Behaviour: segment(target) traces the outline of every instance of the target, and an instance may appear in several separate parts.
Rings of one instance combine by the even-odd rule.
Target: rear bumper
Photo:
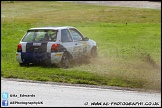
[[[20,52],[16,52],[16,58],[17,62],[22,63],[21,54]]]
[[[63,54],[63,52],[59,52],[49,53],[32,53],[20,52],[16,52],[16,58],[17,62],[22,63],[45,63],[43,62],[47,63],[48,62],[52,64],[56,64],[60,62]]]

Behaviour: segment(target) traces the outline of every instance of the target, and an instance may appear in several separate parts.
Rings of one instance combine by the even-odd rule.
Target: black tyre
[[[91,57],[94,57],[92,58],[97,57],[97,48],[95,47],[93,47],[91,51]]]
[[[29,63],[19,63],[20,66],[29,66]]]
[[[70,64],[69,60],[68,53],[65,52],[62,57],[59,67],[64,68],[69,68],[69,62]]]
[[[24,66],[26,64],[22,63],[19,63],[20,66]]]

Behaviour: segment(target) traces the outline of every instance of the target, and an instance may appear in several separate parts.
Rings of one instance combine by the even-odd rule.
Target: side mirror
[[[88,37],[83,37],[85,38],[82,40],[87,41],[90,39]]]

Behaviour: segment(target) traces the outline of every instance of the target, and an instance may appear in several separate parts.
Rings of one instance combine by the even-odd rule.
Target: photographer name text
[[[33,94],[11,94],[8,96],[13,97],[19,98],[24,97],[28,97],[26,98],[31,97],[29,98],[33,97],[37,97]]]

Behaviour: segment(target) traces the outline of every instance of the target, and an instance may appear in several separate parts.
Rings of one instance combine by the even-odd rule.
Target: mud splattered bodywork
[[[80,58],[86,56],[95,56],[97,53],[97,49],[96,42],[86,37],[79,31],[76,28],[72,27],[65,26],[63,27],[43,27],[33,28],[29,29],[21,40],[17,47],[16,58],[19,64],[22,65],[37,64],[43,64],[41,63],[50,64],[56,64],[60,66],[61,67],[67,67],[69,66],[69,62],[70,60]]]

